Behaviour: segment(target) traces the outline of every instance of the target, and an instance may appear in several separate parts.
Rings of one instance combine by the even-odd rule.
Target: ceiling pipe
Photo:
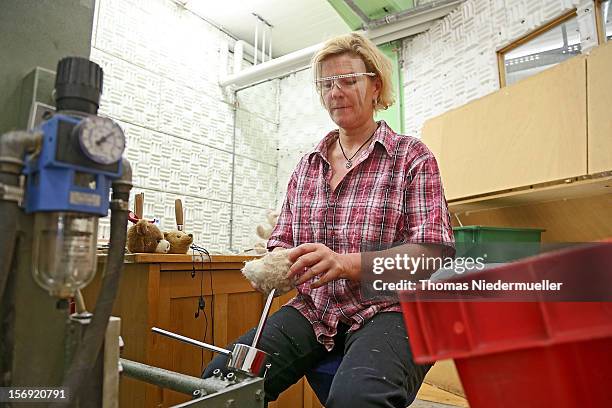
[[[418,34],[429,29],[436,20],[447,15],[465,0],[443,0],[433,2],[374,21],[369,24],[370,29],[361,32],[377,45]],[[323,43],[319,43],[248,68],[234,74],[226,76],[219,81],[221,87],[234,86],[238,91],[254,84],[281,77],[295,71],[308,67],[314,54],[322,47]],[[245,53],[249,53],[246,44],[244,49]],[[382,24],[381,20],[389,20]]]
[[[396,40],[402,38],[413,36],[426,31],[434,24],[435,20],[427,21],[414,26],[404,28],[396,31],[392,31],[388,32],[383,28],[380,33],[376,33],[375,40],[372,41],[377,45],[382,44]],[[371,39],[372,39],[371,35],[374,34],[370,31],[366,31],[366,35]]]
[[[251,63],[254,63],[254,59],[255,51],[254,47],[249,43],[243,40],[238,40],[233,43],[230,42],[229,49],[232,52],[236,53],[236,48],[241,46],[242,50],[244,59]],[[265,56],[268,61],[272,58],[268,52]],[[259,49],[259,54],[261,51]]]
[[[437,18],[444,17],[457,6],[464,2],[466,0],[437,0],[389,15],[382,18],[365,23],[363,27],[366,30],[372,30],[382,26],[388,26],[401,21],[408,19],[415,22],[421,20],[420,22],[431,20],[433,18]]]
[[[223,87],[232,85],[240,89],[267,80],[277,78],[286,74],[291,71],[308,66],[313,55],[320,49],[322,44],[321,43],[282,56],[254,66],[247,68],[236,74],[230,75],[220,80],[219,85]]]

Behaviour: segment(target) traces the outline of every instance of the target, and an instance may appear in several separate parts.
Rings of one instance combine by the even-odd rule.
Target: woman
[[[325,136],[312,152],[303,157],[291,176],[285,201],[277,224],[268,242],[269,250],[277,247],[292,248],[289,257],[293,264],[289,273],[298,279],[298,295],[268,319],[259,346],[274,357],[265,381],[266,400],[270,401],[332,354],[342,355],[342,361],[334,377],[327,401],[322,401],[326,407],[405,407],[421,384],[429,366],[417,366],[412,360],[399,304],[392,298],[365,298],[360,291],[362,253],[401,243],[394,253],[439,255],[441,249],[418,246],[424,243],[440,243],[452,247],[452,230],[435,158],[427,148],[415,138],[398,135],[383,121],[376,122],[373,117],[376,110],[385,109],[393,103],[390,62],[370,41],[354,33],[331,39],[313,58],[313,70],[321,101],[338,128]],[[206,368],[205,377],[224,365],[226,359],[220,355]],[[253,337],[252,330],[236,342],[249,344]]]

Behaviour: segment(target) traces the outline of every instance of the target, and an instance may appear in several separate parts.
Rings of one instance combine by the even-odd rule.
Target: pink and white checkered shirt
[[[332,192],[330,185],[331,173],[327,155],[328,146],[338,139],[338,130],[332,131],[308,154],[301,159],[290,179],[286,197],[276,226],[267,244],[268,248],[281,247],[290,248],[305,243],[323,243],[337,253],[355,253],[385,245],[403,243],[454,243],[449,214],[436,160],[427,147],[416,138],[397,134],[381,120],[370,147],[353,160],[353,167]],[[364,300],[361,295],[359,282],[341,279],[316,289],[310,289],[311,281],[298,285],[298,295],[287,303],[301,312],[312,324],[318,340],[330,351],[334,346],[333,340],[339,321],[351,326],[349,330],[355,330],[378,312],[400,311],[400,305],[394,300]]]

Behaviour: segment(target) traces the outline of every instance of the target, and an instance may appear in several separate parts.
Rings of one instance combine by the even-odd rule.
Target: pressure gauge
[[[114,163],[120,160],[125,149],[125,136],[121,128],[115,122],[110,119],[96,116],[92,116],[81,121],[74,131],[77,132],[80,147],[87,157],[97,163],[106,165]]]

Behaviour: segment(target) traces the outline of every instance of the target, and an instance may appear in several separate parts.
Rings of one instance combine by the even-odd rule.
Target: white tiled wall
[[[278,205],[280,206],[286,193],[287,184],[290,176],[300,158],[306,153],[312,150],[317,143],[330,131],[337,128],[321,105],[313,84],[313,75],[311,70],[307,69],[290,75],[280,80],[279,111],[279,149],[278,172]]]
[[[254,229],[257,224],[265,223],[265,209],[276,207],[277,195],[278,135],[279,80],[272,80],[237,92],[236,97],[237,105],[235,129],[235,170],[233,204],[233,224],[232,247],[243,249],[252,248],[254,243],[260,240],[257,236]]]
[[[255,226],[264,220],[265,208],[276,206],[276,189],[278,106],[278,80],[263,84],[238,92],[236,110],[232,96],[218,86],[218,81],[233,65],[229,44],[234,40],[205,21],[171,0],[98,0],[90,58],[104,68],[104,86],[100,114],[107,115],[119,122],[127,136],[126,156],[133,165],[134,187],[132,194],[145,192],[145,217],[161,219],[161,229],[174,229],[174,200],[181,197],[185,211],[186,231],[194,233],[194,241],[212,251],[225,251],[253,246]],[[100,222],[100,239],[109,239],[109,226],[107,217]]]

